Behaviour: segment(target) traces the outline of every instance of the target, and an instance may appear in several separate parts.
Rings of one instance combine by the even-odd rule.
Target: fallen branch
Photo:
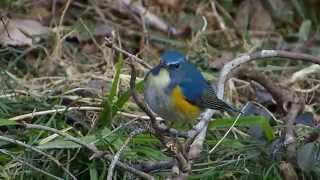
[[[243,64],[247,63],[254,60],[277,57],[289,59],[294,60],[300,60],[317,64],[320,64],[320,59],[311,55],[304,54],[300,53],[294,53],[285,51],[271,50],[264,50],[250,54],[243,55],[239,57],[234,59],[222,67],[218,81],[217,90],[217,98],[223,99],[224,94],[225,84],[228,79],[232,74],[236,68]],[[193,142],[190,147],[189,155],[188,159],[194,159],[199,157],[202,149],[206,134],[208,122],[210,121],[213,114],[214,114],[215,110],[209,110],[211,109],[205,111],[202,115],[200,122],[196,125],[195,125],[193,129],[190,133],[195,134],[196,130],[200,130],[200,132],[197,136]],[[288,136],[291,137],[293,136]]]
[[[187,31],[186,29],[177,30],[176,28],[170,26],[160,18],[149,11],[138,2],[133,0],[118,0],[121,6],[128,10],[132,12],[132,14],[137,15],[137,18],[135,19],[140,19],[140,17],[143,17],[146,24],[147,24],[153,27],[162,31],[163,32],[168,33],[171,35],[178,36],[183,35],[188,32]]]
[[[271,94],[273,98],[279,106],[281,106],[284,112],[287,112],[289,104],[293,101],[294,96],[294,92],[290,91],[288,88],[279,86],[280,85],[275,84],[273,80],[269,78],[265,75],[251,68],[245,67],[241,68],[239,68],[237,75],[238,77],[255,81],[261,85]]]

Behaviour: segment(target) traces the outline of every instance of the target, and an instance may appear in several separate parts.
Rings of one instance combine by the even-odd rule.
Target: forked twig
[[[12,38],[10,34],[7,25],[8,27],[9,19],[6,23],[4,19],[5,17],[6,16],[1,16],[0,19],[7,34],[10,39],[12,40]]]

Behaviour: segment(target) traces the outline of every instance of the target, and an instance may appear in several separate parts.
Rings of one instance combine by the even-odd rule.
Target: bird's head
[[[180,52],[171,50],[170,50],[163,53],[160,59],[160,64],[161,66],[170,67],[174,67],[178,66],[182,63],[186,62],[186,58],[185,55]]]
[[[172,50],[168,50],[163,53],[160,58],[160,63],[155,67],[151,70],[151,71],[153,75],[157,75],[160,71],[165,71],[169,73],[169,74],[177,72],[177,71],[181,71],[181,66],[187,62],[186,57],[185,55],[180,52]]]
[[[161,55],[160,59],[160,63],[156,66],[149,72],[147,76],[147,80],[154,83],[158,86],[164,88],[166,88],[177,83],[178,82],[184,77],[187,67],[186,69],[187,60],[185,55],[180,52],[171,50],[167,51],[166,51]]]

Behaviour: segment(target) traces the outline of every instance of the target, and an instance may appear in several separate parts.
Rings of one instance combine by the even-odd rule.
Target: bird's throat
[[[166,69],[162,68],[160,69],[158,74],[152,74],[151,72],[148,78],[148,82],[151,83],[149,84],[159,90],[164,90],[169,86],[170,82],[170,78],[169,73]]]

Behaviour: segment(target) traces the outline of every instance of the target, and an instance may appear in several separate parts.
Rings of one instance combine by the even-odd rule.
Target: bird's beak
[[[165,68],[167,65],[162,61],[160,61],[159,65],[158,63],[159,68]]]

